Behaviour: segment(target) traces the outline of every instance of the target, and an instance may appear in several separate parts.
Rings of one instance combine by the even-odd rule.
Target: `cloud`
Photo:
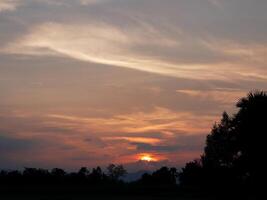
[[[147,113],[143,112],[139,112],[130,114],[113,116],[112,118],[90,118],[74,116],[51,114],[47,116],[56,120],[55,124],[69,126],[75,129],[83,130],[90,130],[93,132],[104,133],[108,130],[113,133],[122,133],[120,134],[129,133],[143,133],[160,132],[164,133],[169,132],[185,134],[197,134],[205,132],[208,132],[210,125],[214,120],[214,116],[202,116],[201,119],[193,114],[189,113],[173,112],[165,108],[156,107],[152,112]],[[192,125],[192,121],[194,122]]]
[[[118,137],[114,136],[116,137],[105,137],[101,138],[104,140],[111,141],[125,141],[134,143],[149,144],[156,144],[160,142],[161,140],[157,138],[153,138],[141,137]]]
[[[33,1],[27,1],[28,5],[37,5],[45,9],[39,18],[31,24],[31,16],[26,17],[28,31],[13,41],[9,41],[7,46],[1,47],[0,52],[7,54],[39,56],[63,56],[83,61],[133,69],[154,73],[166,76],[202,80],[222,80],[226,81],[255,80],[267,80],[265,71],[266,63],[265,55],[266,49],[266,42],[260,40],[258,34],[250,32],[259,28],[252,28],[248,29],[241,24],[237,24],[239,18],[245,19],[245,15],[236,8],[236,3],[228,3],[224,1],[207,0],[199,2],[181,0],[177,1],[169,0],[165,3],[149,0],[136,2],[126,1],[104,1],[92,0],[74,1],[64,0],[55,2],[66,6],[58,8],[51,5],[56,1],[44,0],[39,0],[39,4]],[[218,11],[214,11],[212,5],[223,5],[230,9],[223,9],[229,15],[218,15]],[[262,23],[260,16],[255,16],[256,23],[247,22],[249,27]],[[100,3],[97,7],[91,6],[84,8],[81,4],[94,5]],[[242,6],[248,10],[249,3],[245,2]],[[183,11],[187,9],[195,15],[189,15]],[[226,29],[233,33],[229,36],[225,33]],[[24,12],[31,8],[24,6]],[[250,8],[253,12],[258,5]],[[233,15],[231,22],[227,17]],[[172,8],[176,8],[179,10],[174,12]],[[215,27],[214,22],[221,25]],[[238,33],[239,26],[242,31]],[[239,12],[234,12],[233,8]],[[66,15],[67,11],[71,15]],[[232,21],[236,23],[230,25]],[[243,38],[243,33],[247,33]],[[46,7],[47,3],[51,6]],[[266,32],[262,29],[261,33]],[[242,39],[246,40],[246,44]]]
[[[46,6],[44,5],[57,6],[67,6],[65,7],[74,6],[88,6],[103,3],[108,1],[110,0],[74,0],[76,1],[70,0],[56,0],[58,1],[52,0],[0,0],[0,12],[7,11],[16,11],[18,7],[24,5],[22,6],[26,7],[29,5],[41,5]]]
[[[252,70],[248,63],[258,63],[263,66],[265,62],[264,55],[265,47],[240,46],[239,44],[228,44],[217,42],[212,42],[203,39],[190,41],[186,37],[182,43],[176,38],[169,38],[158,30],[151,26],[144,23],[142,29],[129,31],[105,23],[89,22],[89,24],[77,24],[69,25],[54,23],[47,23],[33,28],[30,34],[23,37],[5,47],[1,52],[20,54],[42,56],[42,55],[61,56],[65,56],[84,61],[134,69],[174,77],[184,77],[193,79],[230,80],[235,77],[241,79],[251,79],[251,77],[266,80],[267,76],[262,73],[263,69],[257,68]],[[210,61],[206,60],[206,63],[202,61],[206,57],[205,52],[210,54]],[[174,57],[175,51],[178,56]],[[157,53],[157,49],[162,49]],[[191,59],[191,63],[186,60]],[[213,56],[215,60],[212,62]]]
[[[194,147],[194,149],[193,148],[188,146],[184,147],[179,146],[177,145],[173,146],[167,145],[162,145],[158,146],[142,143],[132,143],[137,146],[137,150],[144,152],[151,152],[149,151],[156,152],[168,152],[166,153],[172,152],[183,151],[183,152],[189,149],[189,150],[200,150],[202,149],[198,146],[199,147]]]
[[[19,0],[0,0],[0,12],[7,11],[12,11],[16,10],[16,8],[20,5],[21,1]]]
[[[188,152],[192,151],[193,152],[197,151],[201,152],[204,146],[204,138],[206,138],[202,135],[176,135],[174,136],[169,138],[165,138],[161,143],[152,143],[132,142],[131,144],[136,146],[136,149],[141,152],[154,153],[173,153],[184,152]]]
[[[230,105],[228,103],[235,104],[241,97],[246,95],[247,91],[246,91],[231,89],[221,88],[223,89],[204,90],[177,90],[177,92],[183,94],[200,99],[206,100],[210,100],[214,101],[219,102],[222,104]]]
[[[109,0],[80,0],[80,3],[83,5],[89,5],[93,4],[102,3],[107,1]]]
[[[158,73],[171,74],[172,69],[167,70],[159,66],[162,65],[167,65],[159,61],[156,62],[147,57],[139,55],[134,55],[127,49],[134,43],[140,43],[145,42],[146,38],[150,38],[149,42],[158,45],[163,45],[166,39],[162,36],[154,34],[154,38],[150,35],[145,35],[151,33],[155,30],[148,30],[147,34],[142,34],[140,39],[138,35],[129,35],[130,33],[116,28],[107,24],[95,23],[88,25],[68,25],[49,23],[50,24],[45,24],[33,30],[32,34],[25,37],[15,43],[8,46],[4,51],[11,53],[19,53],[34,55],[52,55],[59,54],[72,57],[73,58],[86,61],[123,67],[133,68],[135,69]],[[144,64],[146,68],[142,68]]]
[[[37,144],[36,141],[34,141],[26,139],[22,139],[9,137],[0,135],[0,150],[1,154],[6,153],[16,152],[17,151],[30,150],[34,147],[38,146],[38,142]]]
[[[222,8],[222,0],[221,1],[219,0],[208,0],[210,3],[219,8]]]

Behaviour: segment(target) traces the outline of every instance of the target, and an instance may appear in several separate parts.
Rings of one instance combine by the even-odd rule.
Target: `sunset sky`
[[[163,165],[182,166],[188,161],[198,157],[202,153],[206,135],[224,110],[231,113],[235,110],[234,103],[249,91],[258,89],[267,90],[267,0],[0,0],[0,169],[19,169],[26,166],[31,167],[76,169],[82,166],[94,167],[98,165],[104,166],[110,163],[123,163],[132,170],[138,170],[148,166],[138,160],[151,161],[152,168]]]

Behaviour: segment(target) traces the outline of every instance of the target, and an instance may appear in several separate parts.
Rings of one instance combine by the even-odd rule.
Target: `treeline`
[[[118,165],[110,164],[107,168],[105,173],[100,167],[93,168],[90,172],[89,168],[83,167],[77,172],[71,172],[69,173],[59,168],[55,168],[51,170],[32,168],[26,168],[21,171],[16,170],[14,171],[6,171],[4,170],[0,171],[0,185],[9,185],[32,184],[59,184],[69,183],[82,184],[91,184],[95,185],[102,184],[120,184],[124,183],[123,178],[127,173],[126,169],[122,165]],[[163,167],[150,174],[148,173],[143,174],[141,178],[133,183],[139,184],[146,185],[176,185],[178,174],[176,168]]]
[[[146,173],[138,180],[130,183],[126,183],[122,179],[127,173],[127,172],[122,165],[117,165],[111,164],[106,168],[105,172],[99,167],[90,170],[83,166],[78,172],[73,172],[69,173],[63,170],[64,169],[55,168],[51,170],[31,168],[26,168],[22,171],[6,171],[2,170],[0,173],[0,191],[7,194],[15,191],[18,193],[24,192],[39,193],[49,193],[53,192],[58,193],[71,193],[88,194],[88,193],[97,195],[100,194],[130,194],[128,193],[137,194],[149,194],[171,193],[175,192],[178,174],[176,169],[174,168],[163,167],[150,174]],[[159,188],[161,189],[155,192],[155,188]]]
[[[78,172],[73,172],[69,173],[64,170],[59,168],[55,168],[51,170],[32,168],[26,168],[22,171],[6,171],[2,170],[0,173],[0,184],[9,185],[33,184],[35,185],[42,184],[40,185],[50,184],[48,185],[59,184],[63,185],[66,184],[94,184],[94,185],[111,182],[120,182],[119,178],[125,175],[126,171],[122,165],[116,166],[113,164],[107,167],[108,171],[107,173],[104,173],[100,167],[93,168],[92,171],[83,166]]]

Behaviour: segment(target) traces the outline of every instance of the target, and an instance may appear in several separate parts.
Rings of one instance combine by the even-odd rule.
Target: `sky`
[[[82,166],[94,167],[98,165],[104,166],[110,163],[122,163],[131,170],[139,170],[143,168],[155,168],[162,165],[169,165],[181,167],[187,162],[198,157],[202,154],[206,136],[223,111],[231,113],[235,112],[235,102],[251,90],[267,90],[267,0],[72,0],[0,0],[0,168],[9,169],[19,169],[25,167],[31,167],[77,169]],[[147,160],[147,156],[152,162],[140,162],[139,159]]]

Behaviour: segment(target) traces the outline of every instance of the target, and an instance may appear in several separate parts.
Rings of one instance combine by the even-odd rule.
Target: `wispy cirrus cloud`
[[[149,144],[156,144],[161,142],[161,140],[157,138],[153,138],[141,137],[118,137],[114,136],[116,137],[104,137],[101,139],[108,141],[125,141],[134,143]]]
[[[40,56],[44,55],[61,56],[66,56],[75,59],[95,63],[128,68],[174,77],[183,77],[204,80],[208,79],[213,80],[232,80],[236,78],[243,80],[260,79],[267,79],[263,67],[251,68],[251,64],[265,65],[264,53],[266,50],[266,46],[254,45],[245,45],[228,41],[206,38],[195,38],[187,35],[176,30],[180,38],[172,36],[175,32],[166,34],[166,32],[144,22],[137,21],[139,29],[131,27],[129,30],[102,22],[92,21],[87,24],[71,24],[47,23],[34,27],[30,30],[30,34],[25,35],[14,42],[10,43],[1,51],[10,54],[20,54]]]
[[[184,134],[195,134],[204,133],[209,130],[209,126],[206,124],[211,124],[214,120],[214,116],[202,116],[201,121],[195,114],[189,113],[173,112],[165,108],[159,108],[159,107],[149,113],[140,112],[123,115],[117,115],[110,118],[90,118],[75,116],[62,115],[52,114],[47,116],[53,119],[57,119],[56,123],[64,125],[64,124],[72,126],[78,129],[83,130],[87,129],[97,133],[105,133],[107,130],[112,131],[112,135],[116,137],[114,134],[145,133],[158,132],[165,133],[169,133],[173,132],[173,134],[177,133]],[[194,121],[194,124],[192,125],[191,121]],[[205,125],[204,122],[204,117],[205,119]]]
[[[177,90],[177,92],[183,94],[191,96],[196,98],[200,98],[204,100],[213,100],[219,102],[223,104],[229,104],[230,102],[233,104],[237,102],[240,98],[240,97],[245,96],[247,92],[246,91],[238,90],[234,90],[222,88],[223,89],[205,90]]]
[[[68,0],[56,0],[58,1],[50,0],[0,0],[0,12],[3,11],[15,11],[18,7],[22,5],[26,6],[30,4],[37,3],[45,5],[64,6],[70,6],[77,5],[88,6],[96,4],[103,3],[110,0],[74,0],[76,1]]]

